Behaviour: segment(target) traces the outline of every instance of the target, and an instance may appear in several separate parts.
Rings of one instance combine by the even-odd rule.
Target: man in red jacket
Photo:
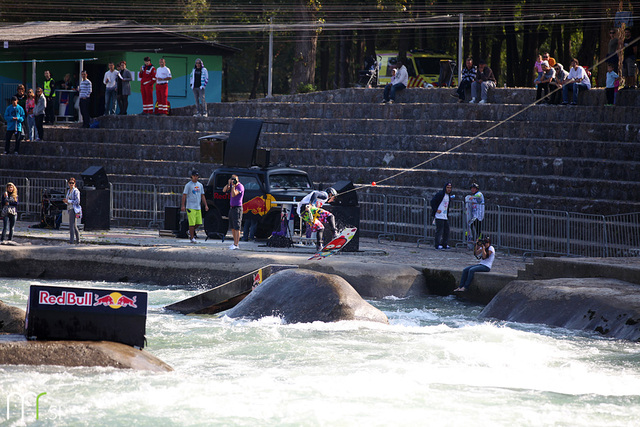
[[[156,69],[151,63],[150,57],[144,57],[144,63],[139,73],[139,78],[141,81],[141,91],[143,106],[143,114],[154,114],[153,90],[153,86],[156,80]]]

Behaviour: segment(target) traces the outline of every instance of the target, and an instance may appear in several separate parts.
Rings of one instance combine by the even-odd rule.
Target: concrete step
[[[364,167],[409,169],[426,162],[419,167],[442,170],[478,172],[501,174],[506,172],[532,176],[552,176],[570,179],[576,178],[585,179],[624,181],[637,181],[640,176],[640,163],[636,162],[592,159],[541,157],[495,154],[473,153],[445,153],[441,151],[408,151],[348,150],[339,149],[325,150],[291,148],[293,149],[271,149],[271,158],[274,163],[293,163],[304,167],[316,165],[351,167]]]
[[[289,102],[302,104],[314,102],[339,103],[355,103],[368,104],[381,103],[383,96],[383,88],[368,89],[360,88],[341,89],[301,94],[276,96],[271,98],[261,98],[253,101],[266,103],[279,102]],[[407,103],[437,103],[441,104],[458,102],[450,95],[455,93],[455,89],[448,88],[432,89],[410,88],[398,93],[396,100],[398,104]],[[532,88],[495,88],[488,91],[488,99],[490,103],[503,104],[529,104],[535,102],[536,90]],[[605,92],[603,88],[595,88],[587,92],[583,92],[579,97],[582,105],[605,106]],[[619,92],[617,106],[640,106],[640,91],[629,90]],[[194,106],[171,110],[173,114],[180,114],[191,115],[195,112]]]
[[[323,150],[349,149],[356,150],[378,150],[383,157],[387,152],[398,151],[445,151],[457,147],[453,152],[478,153],[498,153],[506,155],[559,157],[607,159],[625,161],[640,161],[640,142],[621,142],[570,140],[541,140],[534,138],[482,137],[470,141],[469,137],[457,136],[417,135],[410,137],[402,135],[373,135],[365,137],[354,134],[325,134],[317,133],[304,135],[296,134],[278,134],[270,133],[262,135],[261,146],[274,149],[284,149],[294,147],[302,149],[316,149],[321,146]]]
[[[56,125],[45,128],[46,142],[85,142],[106,143],[129,144],[161,146],[165,145],[170,146],[180,145],[199,146],[198,137],[209,133],[202,131],[195,131],[188,134],[181,130],[172,130],[134,129],[125,128],[111,129],[86,129],[81,127]]]
[[[612,201],[606,209],[607,213],[632,212],[620,206],[640,206],[640,182],[626,182],[573,178],[569,182],[565,179],[552,176],[536,176],[512,174],[498,174],[479,171],[424,169],[414,169],[401,174],[388,181],[382,180],[404,171],[393,168],[314,166],[304,166],[315,182],[334,182],[334,177],[351,180],[358,184],[368,184],[374,181],[389,185],[417,188],[432,187],[440,188],[446,182],[452,182],[456,188],[467,188],[471,182],[478,182],[483,189],[508,194],[526,194],[532,196],[540,196],[557,197],[557,203],[543,208],[548,209],[568,210],[561,201],[565,198],[580,198],[582,207],[578,211],[590,212],[591,202],[598,199]],[[518,201],[515,197],[511,206],[524,206],[520,204],[513,204]],[[603,210],[597,213],[605,214]],[[542,207],[537,205],[529,207]]]
[[[486,105],[470,104],[458,104],[453,98],[451,103],[401,103],[390,105],[354,103],[327,103],[315,102],[299,104],[282,102],[260,103],[256,102],[212,103],[209,108],[210,117],[199,119],[205,121],[217,118],[254,117],[261,117],[268,120],[273,119],[300,117],[322,119],[382,119],[389,120],[400,119],[423,120],[436,120],[456,118],[462,120],[493,120],[498,121],[510,119],[516,121],[564,121],[571,122],[634,123],[640,112],[640,108],[626,107],[580,106],[576,107],[541,105],[534,106],[493,104]]]
[[[486,131],[482,136],[571,140],[602,140],[628,142],[640,142],[640,124],[616,124],[589,122],[576,125],[553,121],[547,122],[542,127],[539,122],[521,121],[510,121],[498,126],[495,121],[477,120],[438,120],[424,121],[405,119],[388,120],[380,119],[324,119],[302,118],[293,119],[282,118],[278,120],[289,124],[278,131],[291,133],[358,134],[433,135],[477,136]],[[193,117],[173,117],[171,118],[153,118],[154,122],[146,123],[158,130],[181,130],[185,132],[201,131],[205,130],[205,125]],[[103,124],[108,128],[134,128],[141,125],[126,122],[131,116],[111,118]],[[216,129],[231,129],[234,118],[218,118],[216,122]]]
[[[21,144],[21,154],[25,155],[68,158],[77,157],[99,157],[107,161],[116,161],[120,159],[136,160],[158,160],[172,162],[187,162],[197,163],[201,160],[199,147],[193,146],[182,146],[131,144],[86,142],[51,142],[33,142]]]

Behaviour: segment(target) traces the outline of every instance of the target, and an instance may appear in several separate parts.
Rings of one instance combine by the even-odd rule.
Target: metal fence
[[[490,236],[495,246],[502,249],[517,251],[530,255],[549,254],[596,257],[607,256],[623,257],[640,256],[640,213],[634,213],[606,216],[547,210],[531,209],[493,205],[485,205],[485,216],[481,224],[482,234]],[[359,194],[360,201],[360,229],[363,234],[383,238],[414,240],[418,244],[433,242],[434,232],[430,207],[426,198],[368,193]],[[111,220],[121,225],[132,225],[158,227],[164,220],[164,206],[180,206],[183,188],[182,184],[160,185],[125,183],[111,183]],[[42,195],[44,191],[66,191],[67,185],[65,179],[33,178],[17,178],[12,180],[20,190],[20,218],[31,217],[40,218],[42,206]],[[450,240],[465,245],[469,243],[467,212],[464,201],[452,199],[449,210]],[[82,182],[78,179],[78,186],[82,188]]]

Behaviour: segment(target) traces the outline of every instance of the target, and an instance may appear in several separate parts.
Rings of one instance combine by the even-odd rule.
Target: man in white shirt
[[[392,104],[395,99],[395,93],[406,88],[408,84],[408,73],[407,69],[399,59],[396,63],[392,72],[391,82],[385,86],[384,93],[384,99],[382,103],[387,103]]]
[[[580,66],[577,59],[573,58],[571,62],[571,68],[569,72],[568,78],[563,84],[563,100],[562,105],[568,105],[568,100],[569,90],[573,90],[573,96],[571,105],[578,105],[579,90],[589,90],[591,86],[590,78],[584,68]]]
[[[171,71],[166,65],[165,59],[161,58],[159,61],[159,66],[156,71],[156,94],[157,108],[155,112],[157,114],[169,115],[168,92],[168,83],[172,78]]]
[[[106,71],[104,75],[103,82],[106,86],[105,97],[105,111],[104,115],[116,114],[116,93],[118,77],[119,74],[115,67],[113,62],[108,62],[108,71]]]

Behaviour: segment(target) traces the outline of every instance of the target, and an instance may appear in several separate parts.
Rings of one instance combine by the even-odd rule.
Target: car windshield
[[[306,175],[298,174],[274,174],[270,176],[270,184],[271,190],[296,188],[301,189],[310,190],[312,189],[312,185]]]

